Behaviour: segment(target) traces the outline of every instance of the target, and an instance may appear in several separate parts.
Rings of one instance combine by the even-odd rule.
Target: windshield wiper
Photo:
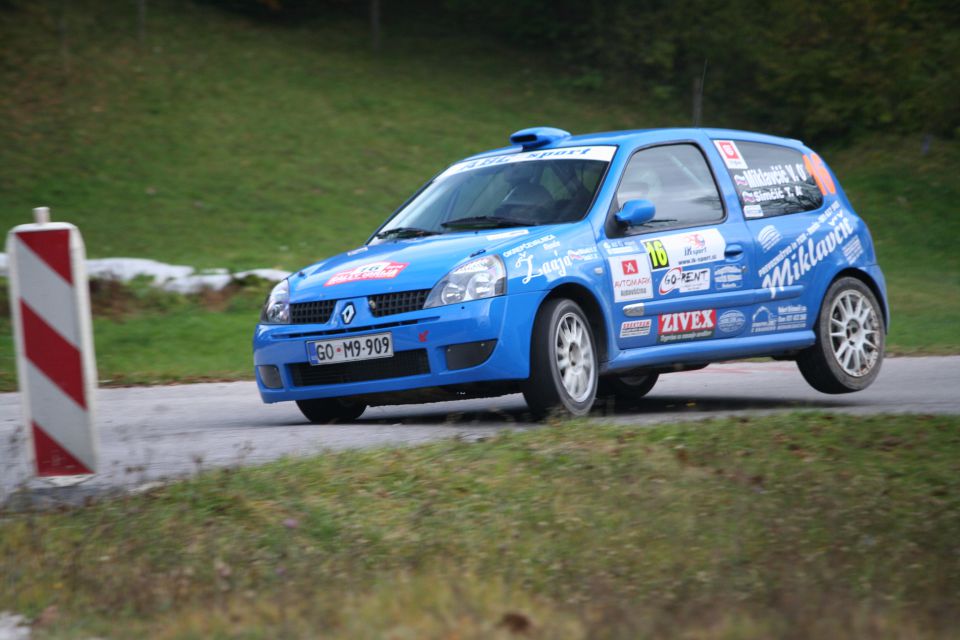
[[[523,226],[537,226],[538,222],[498,216],[472,216],[457,219],[442,223],[441,226],[448,228],[489,228]]]
[[[397,227],[378,232],[374,237],[382,239],[390,237],[405,238],[420,237],[437,235],[441,232],[431,230],[413,227]]]

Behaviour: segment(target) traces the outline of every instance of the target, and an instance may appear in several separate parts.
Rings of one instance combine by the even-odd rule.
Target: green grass
[[[960,418],[910,416],[861,418],[811,414],[638,428],[562,424],[523,433],[505,433],[480,444],[450,441],[408,449],[346,452],[305,459],[287,459],[256,468],[213,472],[140,495],[64,513],[11,515],[0,522],[0,608],[36,616],[54,607],[57,614],[39,637],[183,637],[480,638],[508,636],[503,619],[531,622],[533,638],[804,638],[955,638],[960,581],[957,538],[960,533]]]
[[[686,105],[665,104],[641,78],[626,87],[578,88],[576,78],[543,57],[452,34],[400,27],[388,31],[383,54],[370,53],[365,25],[342,18],[300,26],[259,23],[202,4],[176,0],[150,4],[145,46],[137,45],[134,6],[121,0],[68,2],[16,0],[0,12],[0,167],[0,222],[9,227],[29,220],[32,206],[51,205],[54,218],[72,221],[82,228],[90,257],[134,256],[205,267],[294,269],[356,245],[429,176],[461,156],[504,144],[509,132],[540,122],[579,132],[687,124]],[[880,259],[890,280],[894,322],[888,346],[897,353],[952,353],[960,351],[960,266],[951,242],[958,232],[955,214],[960,144],[936,141],[930,156],[919,156],[919,141],[876,137],[851,148],[824,152],[877,237]],[[192,314],[157,311],[155,317],[96,323],[102,379],[149,381],[249,375],[249,331],[240,331],[241,314],[205,314],[201,333]],[[1,353],[0,385],[7,389],[13,376],[7,351]],[[124,346],[125,356],[106,352],[107,347],[140,343],[141,352]],[[219,354],[194,357],[216,341]],[[66,26],[65,48],[58,33],[61,15]],[[10,332],[0,323],[1,343]],[[214,341],[190,341],[200,334]]]

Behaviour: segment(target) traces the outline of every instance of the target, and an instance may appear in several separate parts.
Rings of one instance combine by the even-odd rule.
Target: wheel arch
[[[594,334],[599,358],[601,362],[606,362],[608,358],[608,333],[606,319],[601,306],[594,294],[586,287],[578,283],[568,282],[560,285],[551,290],[547,296],[541,301],[541,306],[548,300],[560,298],[570,299],[578,304],[586,315]]]
[[[860,280],[869,288],[876,298],[881,308],[884,318],[884,329],[885,333],[889,333],[889,310],[887,302],[882,290],[876,281],[867,273],[857,268],[849,267],[838,272],[831,280],[824,291],[824,296],[829,288],[838,280],[844,277],[851,277]]]

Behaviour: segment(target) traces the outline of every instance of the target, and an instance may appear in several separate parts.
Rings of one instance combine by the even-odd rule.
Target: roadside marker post
[[[10,299],[17,359],[17,370],[29,451],[35,475],[57,484],[73,484],[97,472],[97,441],[94,420],[94,394],[97,382],[84,244],[77,228],[67,222],[50,222],[48,207],[34,208],[35,223],[19,225],[8,232],[6,243],[9,265]]]

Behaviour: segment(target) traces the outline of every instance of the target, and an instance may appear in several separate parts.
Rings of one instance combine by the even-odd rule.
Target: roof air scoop
[[[571,136],[571,132],[551,127],[534,127],[515,132],[510,137],[511,144],[520,144],[524,150],[535,149]]]

